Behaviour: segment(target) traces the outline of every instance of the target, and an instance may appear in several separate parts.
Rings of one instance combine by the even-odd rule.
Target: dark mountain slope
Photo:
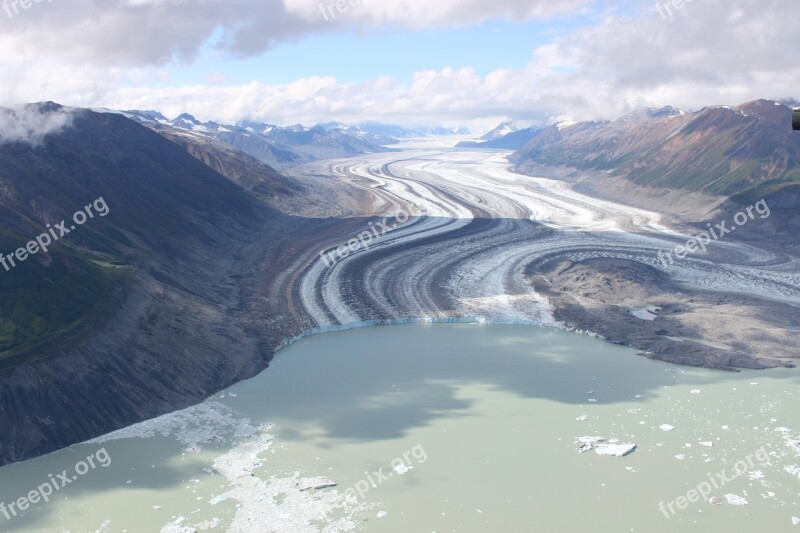
[[[190,154],[243,188],[268,201],[284,195],[293,195],[302,192],[301,187],[276,170],[255,158],[217,139],[193,135],[183,132],[171,130],[164,130],[159,132],[166,138],[182,147]]]
[[[0,464],[35,456],[204,399],[209,393],[261,370],[272,353],[255,332],[245,330],[240,315],[273,236],[282,230],[283,216],[190,154],[185,149],[122,115],[71,109],[71,126],[48,136],[38,145],[10,141],[0,145],[0,252],[9,253],[60,220],[70,220],[74,212],[102,197],[108,207],[107,216],[95,217],[59,240],[48,253],[40,253],[8,272],[0,268],[0,427]],[[273,181],[261,184],[264,194],[278,195],[294,186],[275,175]],[[63,113],[60,107],[50,104],[33,107],[39,113]]]

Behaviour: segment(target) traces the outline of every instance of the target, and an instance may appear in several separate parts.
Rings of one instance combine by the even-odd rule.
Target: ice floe
[[[747,499],[741,496],[731,493],[727,493],[729,494],[725,494],[725,499],[729,505],[737,506],[741,506],[750,505]]]
[[[303,491],[312,490],[310,489],[319,490],[329,488],[337,486],[337,483],[330,479],[325,477],[318,477],[314,478],[311,478],[300,481],[297,485],[298,490]]]
[[[576,437],[575,442],[576,448],[580,453],[584,453],[588,451],[594,450],[598,455],[622,457],[632,453],[638,446],[633,443],[620,443],[615,439],[609,439],[599,436],[584,436],[582,437]]]

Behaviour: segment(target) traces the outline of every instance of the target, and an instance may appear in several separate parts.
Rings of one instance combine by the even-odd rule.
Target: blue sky
[[[614,119],[640,107],[672,105],[688,110],[716,104],[736,105],[755,98],[800,97],[800,43],[793,23],[800,15],[798,0],[693,0],[670,12],[669,21],[656,12],[656,0],[352,0],[358,5],[328,21],[318,11],[320,0],[148,0],[124,1],[74,0],[38,3],[13,18],[0,16],[0,106],[50,99],[71,106],[158,110],[171,117],[186,111],[204,120],[227,122],[251,119],[280,124],[375,120],[409,125],[466,125],[477,131],[511,119],[522,125],[547,124],[568,120]],[[190,56],[190,64],[169,59]]]
[[[213,38],[205,45],[199,58],[190,65],[177,65],[171,69],[171,78],[161,83],[191,84],[206,83],[208,74],[225,74],[228,83],[245,83],[255,80],[271,83],[290,83],[297,79],[313,76],[333,76],[341,83],[362,82],[381,76],[388,76],[407,84],[418,70],[471,67],[483,76],[498,68],[521,69],[531,62],[533,49],[590,22],[585,15],[569,17],[562,16],[546,21],[493,21],[452,29],[409,30],[389,27],[359,32],[354,31],[317,33],[289,42],[285,42],[257,57],[246,59],[232,59],[230,55],[216,50]]]

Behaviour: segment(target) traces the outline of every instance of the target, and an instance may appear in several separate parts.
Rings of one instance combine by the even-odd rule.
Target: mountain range
[[[129,110],[122,113],[174,141],[191,139],[198,144],[207,144],[212,138],[251,156],[261,162],[279,169],[284,169],[300,164],[320,159],[340,158],[362,154],[387,151],[389,146],[399,143],[398,138],[422,137],[432,135],[448,135],[469,133],[465,128],[448,129],[444,128],[409,129],[398,126],[368,123],[353,126],[335,122],[331,122],[310,127],[299,125],[285,127],[254,121],[244,121],[233,124],[221,124],[213,121],[201,122],[191,115],[184,113],[171,120],[156,111]]]
[[[675,189],[729,196],[742,195],[750,197],[800,183],[800,137],[791,130],[791,108],[777,101],[757,100],[734,107],[728,106],[708,107],[695,112],[682,111],[672,107],[642,109],[613,121],[600,121],[550,126],[536,133],[510,157],[521,172],[530,172],[538,165],[542,165],[601,171],[611,176],[622,177],[637,185],[656,188]]]
[[[524,147],[537,135],[542,131],[542,128],[531,127],[518,130],[508,123],[503,123],[482,137],[480,141],[465,141],[459,142],[456,146],[460,148],[478,148],[487,149],[518,150]]]

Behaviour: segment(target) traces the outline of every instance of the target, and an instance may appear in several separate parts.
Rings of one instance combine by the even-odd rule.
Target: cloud
[[[694,0],[665,21],[657,12],[655,3],[645,0],[628,8],[625,16],[602,16],[590,25],[555,35],[550,42],[532,51],[531,62],[522,69],[499,69],[482,75],[467,67],[417,72],[408,84],[382,75],[360,83],[345,83],[333,77],[308,77],[284,84],[251,83],[231,85],[217,72],[202,85],[169,86],[169,65],[148,64],[109,67],[91,62],[77,65],[38,56],[0,69],[0,100],[58,100],[71,105],[156,109],[171,117],[187,111],[201,118],[229,122],[251,118],[279,124],[379,120],[411,125],[441,123],[490,127],[501,120],[514,119],[523,123],[549,123],[561,120],[613,119],[641,106],[675,105],[687,109],[722,103],[734,104],[757,98],[795,96],[800,93],[800,41],[791,22],[800,19],[800,3],[783,0]],[[195,44],[214,31],[207,12],[218,13],[220,26],[230,28],[220,41],[229,51],[243,53],[263,48],[287,35],[307,31],[334,31],[336,24],[353,24],[366,28],[382,24],[446,26],[493,17],[518,18],[548,16],[552,5],[580,8],[584,2],[443,0],[439,2],[403,0],[370,0],[325,23],[314,0],[283,0],[277,20],[287,26],[246,39],[244,34],[267,23],[259,10],[250,26],[240,21],[240,13],[249,14],[245,0],[231,0],[225,9],[217,2],[182,2],[178,0],[131,0],[99,5],[97,18],[114,22],[124,9],[136,12],[126,23],[133,29],[137,23],[158,25],[166,34],[128,31],[167,43],[149,42],[127,53],[141,62],[179,50],[187,57],[197,52]],[[68,55],[95,40],[72,35],[77,40],[65,46]],[[206,21],[203,31],[193,29],[195,19]],[[122,20],[96,32],[115,31]],[[144,17],[154,9],[159,17]],[[93,2],[74,0],[82,7]],[[188,21],[176,21],[183,12]]]
[[[336,6],[336,0],[283,0],[288,11],[309,22],[319,22],[321,18],[324,22],[363,27],[389,25],[413,29],[450,27],[460,25],[479,23],[488,20],[527,20],[537,18],[545,18],[564,13],[575,13],[589,4],[588,0],[498,0],[491,2],[471,0],[439,0],[435,2],[415,0],[346,0],[347,7],[340,11]]]
[[[781,0],[695,0],[666,20],[654,13],[656,7],[649,5],[645,15],[630,19],[610,18],[596,26],[582,29],[561,40],[552,52],[551,63],[569,66],[569,73],[548,79],[537,87],[543,94],[573,98],[582,114],[610,117],[638,106],[673,104],[690,109],[714,103],[736,103],[753,98],[788,96],[800,92],[800,62],[790,60],[800,56],[800,44],[790,22],[800,17],[800,3]],[[598,105],[602,111],[591,110]]]
[[[41,108],[35,105],[29,105],[16,109],[0,108],[0,145],[17,142],[27,143],[35,146],[40,144],[46,136],[60,131],[69,126],[72,120],[71,112],[63,108],[52,109],[45,106]]]
[[[99,65],[132,66],[160,65],[193,61],[208,43],[233,56],[253,56],[270,49],[283,42],[314,33],[337,31],[342,28],[365,30],[390,25],[406,28],[441,28],[476,23],[490,19],[523,20],[568,12],[586,4],[588,0],[494,0],[490,2],[474,0],[351,0],[347,12],[337,12],[337,17],[325,19],[319,6],[329,2],[313,0],[57,0],[33,4],[12,17],[0,16],[0,62],[26,61],[43,55],[66,62],[87,62]]]
[[[498,70],[482,77],[470,68],[457,69],[447,68],[440,71],[422,71],[415,74],[410,85],[404,85],[389,77],[381,77],[361,83],[339,83],[334,77],[308,77],[286,84],[267,84],[256,82],[240,85],[207,84],[156,89],[146,88],[124,88],[110,91],[97,105],[119,109],[157,109],[169,117],[188,111],[201,119],[228,122],[243,120],[260,120],[285,125],[300,123],[310,124],[330,120],[357,122],[374,119],[412,125],[448,123],[459,124],[490,118],[489,122],[510,115],[526,115],[532,120],[548,120],[551,116],[545,111],[535,112],[536,96],[527,89],[522,77],[532,78],[528,73]]]

